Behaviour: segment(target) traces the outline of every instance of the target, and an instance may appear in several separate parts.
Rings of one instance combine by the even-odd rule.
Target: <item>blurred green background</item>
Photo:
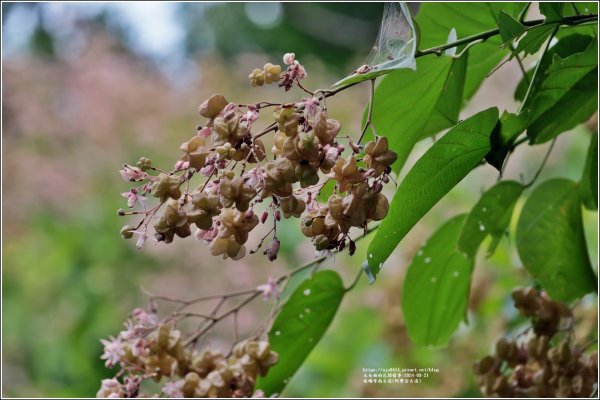
[[[117,233],[124,222],[115,213],[125,203],[119,193],[128,189],[117,173],[122,162],[134,163],[141,154],[168,169],[177,158],[179,144],[195,133],[197,105],[212,93],[221,92],[234,102],[300,98],[302,93],[284,94],[274,88],[252,89],[245,78],[252,69],[267,62],[279,62],[282,54],[293,50],[308,70],[307,86],[324,88],[360,66],[376,36],[383,7],[378,3],[273,3],[244,4],[172,3],[2,3],[3,79],[2,95],[3,235],[2,270],[3,396],[94,396],[101,379],[114,375],[99,358],[102,350],[98,339],[119,332],[130,310],[145,303],[143,290],[183,298],[255,286],[307,260],[312,251],[309,242],[301,237],[296,221],[287,221],[281,229],[283,255],[273,264],[260,255],[248,256],[236,263],[209,257],[206,246],[189,238],[169,246],[150,244],[141,252]],[[368,287],[365,278],[345,301],[333,325],[287,388],[287,396],[388,396],[395,397],[480,395],[470,372],[471,362],[487,353],[498,336],[522,323],[510,303],[511,288],[530,283],[519,262],[511,240],[504,240],[494,258],[479,260],[473,280],[469,325],[461,328],[447,349],[429,349],[413,345],[405,334],[399,301],[404,272],[416,250],[446,217],[469,210],[483,190],[495,183],[496,175],[490,167],[477,169],[419,223],[401,244],[374,287]],[[560,137],[542,177],[561,176],[579,179],[590,136],[585,126]],[[521,76],[517,67],[508,63],[491,76],[465,111],[465,116],[494,104],[513,110],[512,91]],[[363,385],[362,367],[433,367],[442,370],[437,378],[418,386]],[[331,116],[340,120],[346,133],[357,136],[361,113],[368,97],[367,88],[358,86],[328,101]],[[518,148],[507,169],[507,178],[531,178],[547,148]],[[579,309],[579,338],[596,336],[597,310],[595,297],[585,299]],[[367,238],[353,258],[341,254],[326,263],[350,281],[364,259]],[[269,308],[259,302],[240,316],[241,333],[251,333]],[[597,271],[597,213],[584,213],[590,254]],[[231,339],[231,328],[225,324],[212,335],[217,344]],[[432,143],[427,140],[415,148],[410,164]]]

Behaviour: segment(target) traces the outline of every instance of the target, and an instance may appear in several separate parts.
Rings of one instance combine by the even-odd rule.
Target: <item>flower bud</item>
[[[278,252],[280,248],[280,242],[279,240],[275,238],[267,245],[263,253],[265,256],[266,254],[269,261],[274,261],[277,257]]]

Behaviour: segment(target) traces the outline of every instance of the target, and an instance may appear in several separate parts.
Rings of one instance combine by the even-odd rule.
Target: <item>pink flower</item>
[[[295,60],[295,53],[285,53],[283,57],[283,62],[287,65],[291,65]]]
[[[127,396],[131,398],[132,397],[137,397],[135,396],[139,389],[142,380],[139,376],[135,375],[130,375],[124,378],[124,386]]]
[[[264,171],[260,168],[254,168],[243,175],[243,179],[245,183],[249,186],[259,189],[264,187],[265,181]]]
[[[313,121],[315,117],[318,112],[319,101],[318,98],[313,98],[309,99],[304,99],[301,103],[304,107],[304,116],[307,120],[312,121]]]
[[[180,160],[175,163],[174,168],[177,172],[178,171],[189,168],[189,163],[188,161]]]
[[[158,323],[158,316],[154,313],[150,313],[141,308],[137,308],[132,311],[132,317],[136,320],[145,328],[151,329],[156,327]]]
[[[277,280],[271,277],[269,277],[267,283],[262,285],[257,286],[257,290],[261,291],[263,296],[264,300],[268,300],[273,297],[278,298],[279,298],[280,294],[277,282]]]
[[[166,382],[162,389],[162,392],[166,395],[172,398],[182,398],[183,396],[182,388],[183,388],[185,381],[186,380],[181,379],[179,381],[173,382],[170,381]]]
[[[125,355],[125,350],[123,349],[121,339],[110,336],[109,339],[111,340],[99,339],[104,346],[104,352],[100,359],[106,360],[105,365],[108,368],[112,368],[115,364],[119,363],[121,358]]]
[[[280,247],[280,242],[278,239],[274,238],[266,247],[263,253],[265,256],[266,254],[269,261],[274,261],[277,257]]]
[[[147,175],[146,173],[141,171],[139,168],[127,165],[124,165],[122,169],[119,171],[123,179],[127,181],[139,181],[144,179],[148,176]]]
[[[134,234],[138,234],[140,236],[139,237],[136,243],[136,247],[141,250],[145,245],[148,237],[146,232],[138,231],[133,231]]]
[[[205,138],[211,135],[212,131],[210,127],[204,127],[198,131],[198,135]]]
[[[101,389],[97,392],[96,397],[101,398],[118,398],[123,395],[123,391],[122,387],[120,383],[117,379],[103,379],[101,382]]]
[[[249,125],[258,119],[258,112],[255,110],[253,110],[249,109],[246,113],[242,115],[241,120],[243,121],[247,121]]]
[[[206,242],[206,243],[210,243],[216,237],[217,237],[219,231],[217,227],[214,226],[207,230],[197,229],[194,234],[194,236],[196,240],[202,240]]]
[[[141,205],[147,199],[143,196],[139,196],[138,193],[137,189],[133,188],[129,190],[131,191],[121,193],[122,197],[128,198],[127,199],[127,203],[129,208],[133,208],[139,201]]]

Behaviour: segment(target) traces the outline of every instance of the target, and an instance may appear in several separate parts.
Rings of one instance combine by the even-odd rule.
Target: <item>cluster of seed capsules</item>
[[[348,235],[351,227],[366,229],[368,222],[382,220],[388,212],[389,202],[381,192],[384,184],[390,181],[391,166],[398,156],[390,150],[386,137],[378,137],[361,147],[346,136],[347,147],[339,142],[340,122],[328,117],[324,96],[308,98],[296,103],[279,104],[262,102],[246,105],[231,104],[221,94],[215,94],[200,105],[199,114],[207,119],[194,136],[180,146],[182,154],[171,173],[157,168],[144,156],[134,165],[124,165],[121,171],[123,178],[139,185],[122,194],[132,209],[140,202],[145,211],[118,210],[120,215],[144,215],[137,225],[125,225],[120,233],[126,239],[138,234],[138,247],[142,247],[148,237],[148,225],[153,222],[156,241],[170,243],[177,237],[186,238],[195,226],[195,237],[208,242],[213,255],[236,260],[244,256],[250,232],[260,223],[266,223],[272,217],[273,228],[260,242],[259,247],[270,234],[272,238],[263,251],[271,261],[276,258],[280,243],[276,235],[277,222],[282,218],[301,218],[301,231],[311,238],[317,251],[341,250],[348,245],[351,254],[356,248]],[[289,69],[281,73],[281,67],[267,64],[262,71],[257,69],[249,76],[253,85],[278,82],[287,90],[307,74],[292,53],[283,57]],[[328,181],[335,181],[334,193],[321,205],[317,200],[321,191]],[[273,118],[265,128],[253,134],[255,123],[263,113]],[[274,131],[272,150],[268,156],[262,137]],[[146,196],[158,197],[159,204],[149,209],[145,205]],[[190,180],[198,174],[205,177],[199,186],[190,188]]]
[[[571,310],[564,304],[552,301],[544,292],[537,292],[534,288],[516,289],[513,293],[513,300],[520,313],[531,320],[531,334],[527,337],[512,339],[502,338],[496,342],[495,354],[486,356],[474,365],[474,370],[482,391],[486,396],[505,397],[590,397],[597,391],[598,374],[597,353],[585,354],[583,349],[568,334],[559,339],[557,334],[566,326],[570,327],[573,322]]]
[[[122,398],[149,397],[142,390],[142,381],[153,380],[162,384],[161,393],[168,397],[184,397],[188,398],[201,397],[251,397],[255,394],[255,383],[258,376],[265,376],[270,367],[278,362],[278,354],[272,351],[268,341],[251,339],[236,343],[228,356],[215,349],[206,348],[201,352],[192,349],[182,336],[181,332],[168,323],[158,323],[155,315],[137,309],[138,315],[128,322],[126,330],[121,332],[117,337],[102,341],[105,349],[103,357],[108,367],[121,366],[121,371],[115,378],[103,380],[96,397],[111,397]]]

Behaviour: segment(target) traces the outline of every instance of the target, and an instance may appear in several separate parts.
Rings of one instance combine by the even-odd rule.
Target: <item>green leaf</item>
[[[538,51],[554,31],[558,24],[550,24],[548,25],[542,25],[529,28],[525,36],[521,38],[515,50],[515,54],[518,54],[524,51],[524,55],[534,54]]]
[[[572,115],[565,121],[552,121],[555,119],[569,117],[557,109],[557,105],[563,107],[567,107],[569,112],[573,113],[576,107],[571,104],[566,104],[571,100],[579,100],[589,93],[588,85],[596,79],[590,73],[597,69],[597,42],[592,42],[584,52],[574,54],[563,59],[558,55],[554,55],[553,60],[538,91],[530,95],[531,100],[527,99],[523,108],[523,114],[527,114],[528,126],[528,135],[533,143],[541,143],[550,139],[563,131],[559,129],[570,128],[581,122],[581,118],[589,117],[590,102],[586,101],[584,109]],[[557,126],[544,130],[544,125],[557,124]],[[581,80],[585,80],[581,84],[577,85]],[[597,102],[597,94],[594,101]],[[574,92],[569,93],[573,88]]]
[[[446,344],[452,334],[466,315],[474,261],[456,249],[456,241],[465,218],[464,214],[450,219],[431,236],[424,247],[417,253],[408,269],[403,287],[402,298],[402,307],[407,330],[411,339],[418,344],[437,346]]]
[[[513,17],[505,12],[506,11],[501,11],[498,16],[498,24],[500,32],[500,36],[505,44],[511,42],[521,36],[526,30],[525,26],[524,26],[518,21]]]
[[[420,136],[421,139],[428,137],[454,125],[459,122],[459,114],[463,104],[463,92],[466,73],[468,54],[466,54],[453,62],[441,93],[432,114]]]
[[[591,136],[591,142],[588,151],[582,176],[580,183],[580,189],[582,198],[582,202],[587,209],[594,210],[598,210],[598,135],[597,132]]]
[[[429,120],[447,81],[454,59],[450,57],[442,56],[440,57],[423,57],[418,59],[416,71],[404,69],[393,72],[384,78],[378,86],[375,93],[375,106],[373,110],[372,121],[379,134],[387,137],[391,148],[397,153],[398,158],[393,167],[396,172],[401,169],[415,144],[419,139],[424,128]]]
[[[504,111],[497,126],[495,128],[490,137],[491,149],[489,153],[485,156],[486,161],[493,166],[499,171],[501,171],[506,157],[511,149],[516,137],[525,130],[526,125],[526,121],[523,117]]]
[[[532,88],[532,94],[538,91],[548,69],[552,63],[555,54],[560,56],[562,59],[577,53],[584,52],[594,38],[590,36],[581,34],[571,34],[562,38],[553,46],[549,49],[541,60],[539,70]],[[525,78],[521,79],[516,89],[514,96],[515,100],[523,101],[529,85],[529,83],[533,77],[534,68],[527,72],[527,79]]]
[[[590,72],[579,81],[548,109],[534,120],[528,127],[527,133],[530,138],[534,138],[534,143],[543,143],[548,141],[560,134],[573,128],[579,124],[588,120],[598,109],[598,69],[596,68]]]
[[[540,2],[539,5],[540,11],[546,18],[544,19],[548,22],[557,22],[563,20],[563,14],[564,2]]]
[[[287,383],[299,368],[326,331],[334,317],[344,295],[344,287],[341,278],[335,271],[326,270],[318,272],[304,282],[296,289],[282,308],[274,322],[269,333],[269,338],[273,351],[279,353],[279,362],[269,370],[268,374],[257,381],[257,389],[262,389],[268,397],[281,392]]]
[[[558,178],[543,182],[531,193],[523,208],[517,225],[516,238],[519,255],[526,269],[544,288],[553,299],[566,302],[573,300],[597,289],[597,279],[593,272],[588,255],[582,224],[579,191],[576,183],[566,179]]]
[[[507,3],[459,2],[455,3],[443,2],[423,2],[416,18],[422,33],[419,48],[421,50],[438,46],[445,43],[452,28],[455,28],[459,39],[480,33],[497,27],[496,17],[502,10],[515,18],[526,4],[514,2]],[[501,60],[505,56],[509,53],[507,49],[501,48],[502,40],[498,35],[470,48],[465,82],[464,99],[470,99],[487,76]],[[459,52],[463,47],[458,47]]]
[[[475,257],[477,251],[480,245],[489,234],[495,238],[501,238],[506,231],[510,222],[514,207],[525,186],[515,181],[501,181],[484,193],[468,215],[463,226],[458,242],[458,248],[469,257]]]
[[[490,148],[490,135],[498,121],[498,109],[490,108],[473,116],[454,127],[438,141],[418,160],[399,186],[391,203],[388,215],[382,222],[369,246],[365,270],[371,281],[375,279],[382,265],[398,244],[419,220],[451,189],[457,184],[474,168],[479,164]]]

